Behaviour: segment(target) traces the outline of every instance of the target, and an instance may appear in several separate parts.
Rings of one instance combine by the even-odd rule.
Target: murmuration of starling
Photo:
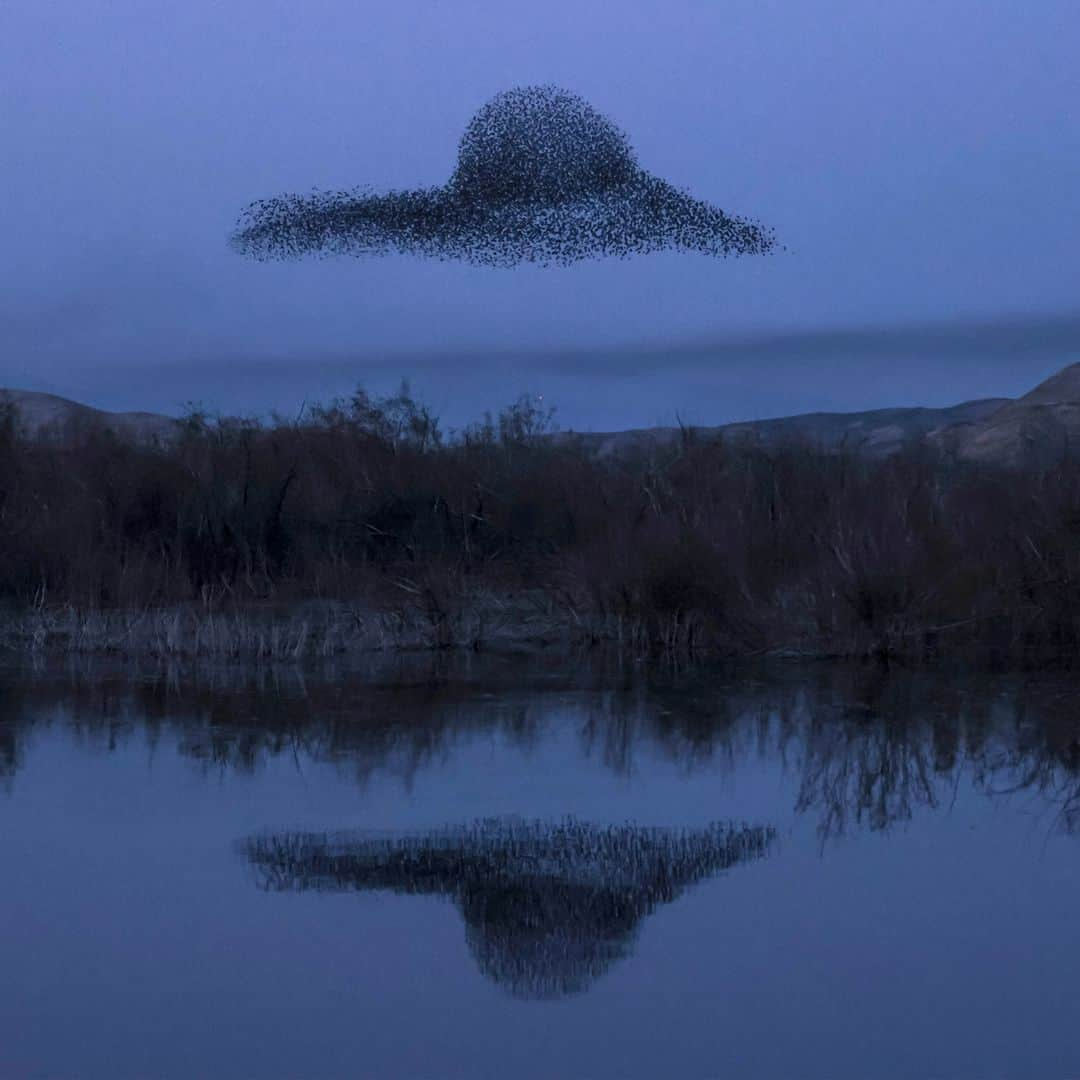
[[[628,257],[669,248],[722,257],[766,253],[776,246],[772,230],[754,221],[730,215],[640,168],[626,134],[577,95],[551,86],[531,86],[503,92],[481,107],[461,138],[456,169],[445,186],[378,194],[366,189],[289,194],[255,201],[243,211],[230,243],[236,251],[262,261],[306,256],[409,254],[502,267],[526,263],[565,265],[589,258]]]

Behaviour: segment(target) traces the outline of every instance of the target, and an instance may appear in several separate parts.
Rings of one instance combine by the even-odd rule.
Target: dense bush
[[[531,598],[591,633],[618,634],[637,647],[761,653],[775,648],[907,656],[974,648],[1003,661],[1070,661],[1080,636],[1080,467],[1070,460],[1036,472],[958,465],[918,447],[882,461],[798,445],[769,450],[686,434],[676,447],[630,458],[598,460],[571,438],[549,438],[550,417],[527,399],[450,438],[405,389],[393,398],[376,400],[363,393],[310,413],[301,421],[268,423],[190,415],[176,440],[157,446],[138,445],[92,430],[32,442],[21,437],[11,414],[0,415],[0,595],[12,609],[68,603],[82,609],[136,608],[194,602],[211,610],[257,602],[293,603],[301,598],[423,605],[434,611],[465,602],[478,589]]]

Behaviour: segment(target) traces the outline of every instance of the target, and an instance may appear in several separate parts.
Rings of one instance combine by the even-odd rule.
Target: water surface
[[[0,944],[0,1075],[157,1076],[1065,1076],[1079,1072],[1080,711],[1069,679],[800,668],[679,672],[548,660],[411,660],[368,671],[170,671],[65,667],[0,671]]]

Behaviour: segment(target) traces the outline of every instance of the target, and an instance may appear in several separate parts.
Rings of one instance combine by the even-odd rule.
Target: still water
[[[0,1076],[975,1077],[1080,1076],[1080,699],[1067,679],[797,667],[683,672],[532,659],[386,662],[373,671],[171,671],[67,667],[0,670]]]

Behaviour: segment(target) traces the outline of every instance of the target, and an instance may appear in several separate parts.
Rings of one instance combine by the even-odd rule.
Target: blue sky
[[[378,391],[406,373],[454,420],[531,389],[546,392],[572,426],[628,426],[685,416],[697,423],[815,408],[851,408],[1015,393],[1080,354],[1077,326],[1046,344],[1047,319],[1079,313],[1080,77],[1075,60],[1080,14],[1076,0],[867,3],[863,0],[822,2],[476,3],[237,0],[175,4],[129,0],[7,0],[0,9],[0,145],[4,146],[0,214],[7,258],[0,269],[0,383],[65,392],[107,407],[173,409],[190,398],[224,409],[284,408],[364,382]],[[224,243],[241,207],[257,196],[322,187],[408,188],[442,183],[452,172],[458,137],[473,112],[498,90],[534,82],[557,83],[584,96],[626,130],[643,166],[725,209],[773,224],[788,251],[764,258],[721,261],[675,253],[562,268],[491,269],[397,257],[258,265],[233,256]],[[1001,322],[1013,326],[1010,349],[957,349],[949,331],[920,337],[926,327]],[[822,352],[816,331],[874,329],[854,347]],[[731,345],[786,334],[783,355]]]

